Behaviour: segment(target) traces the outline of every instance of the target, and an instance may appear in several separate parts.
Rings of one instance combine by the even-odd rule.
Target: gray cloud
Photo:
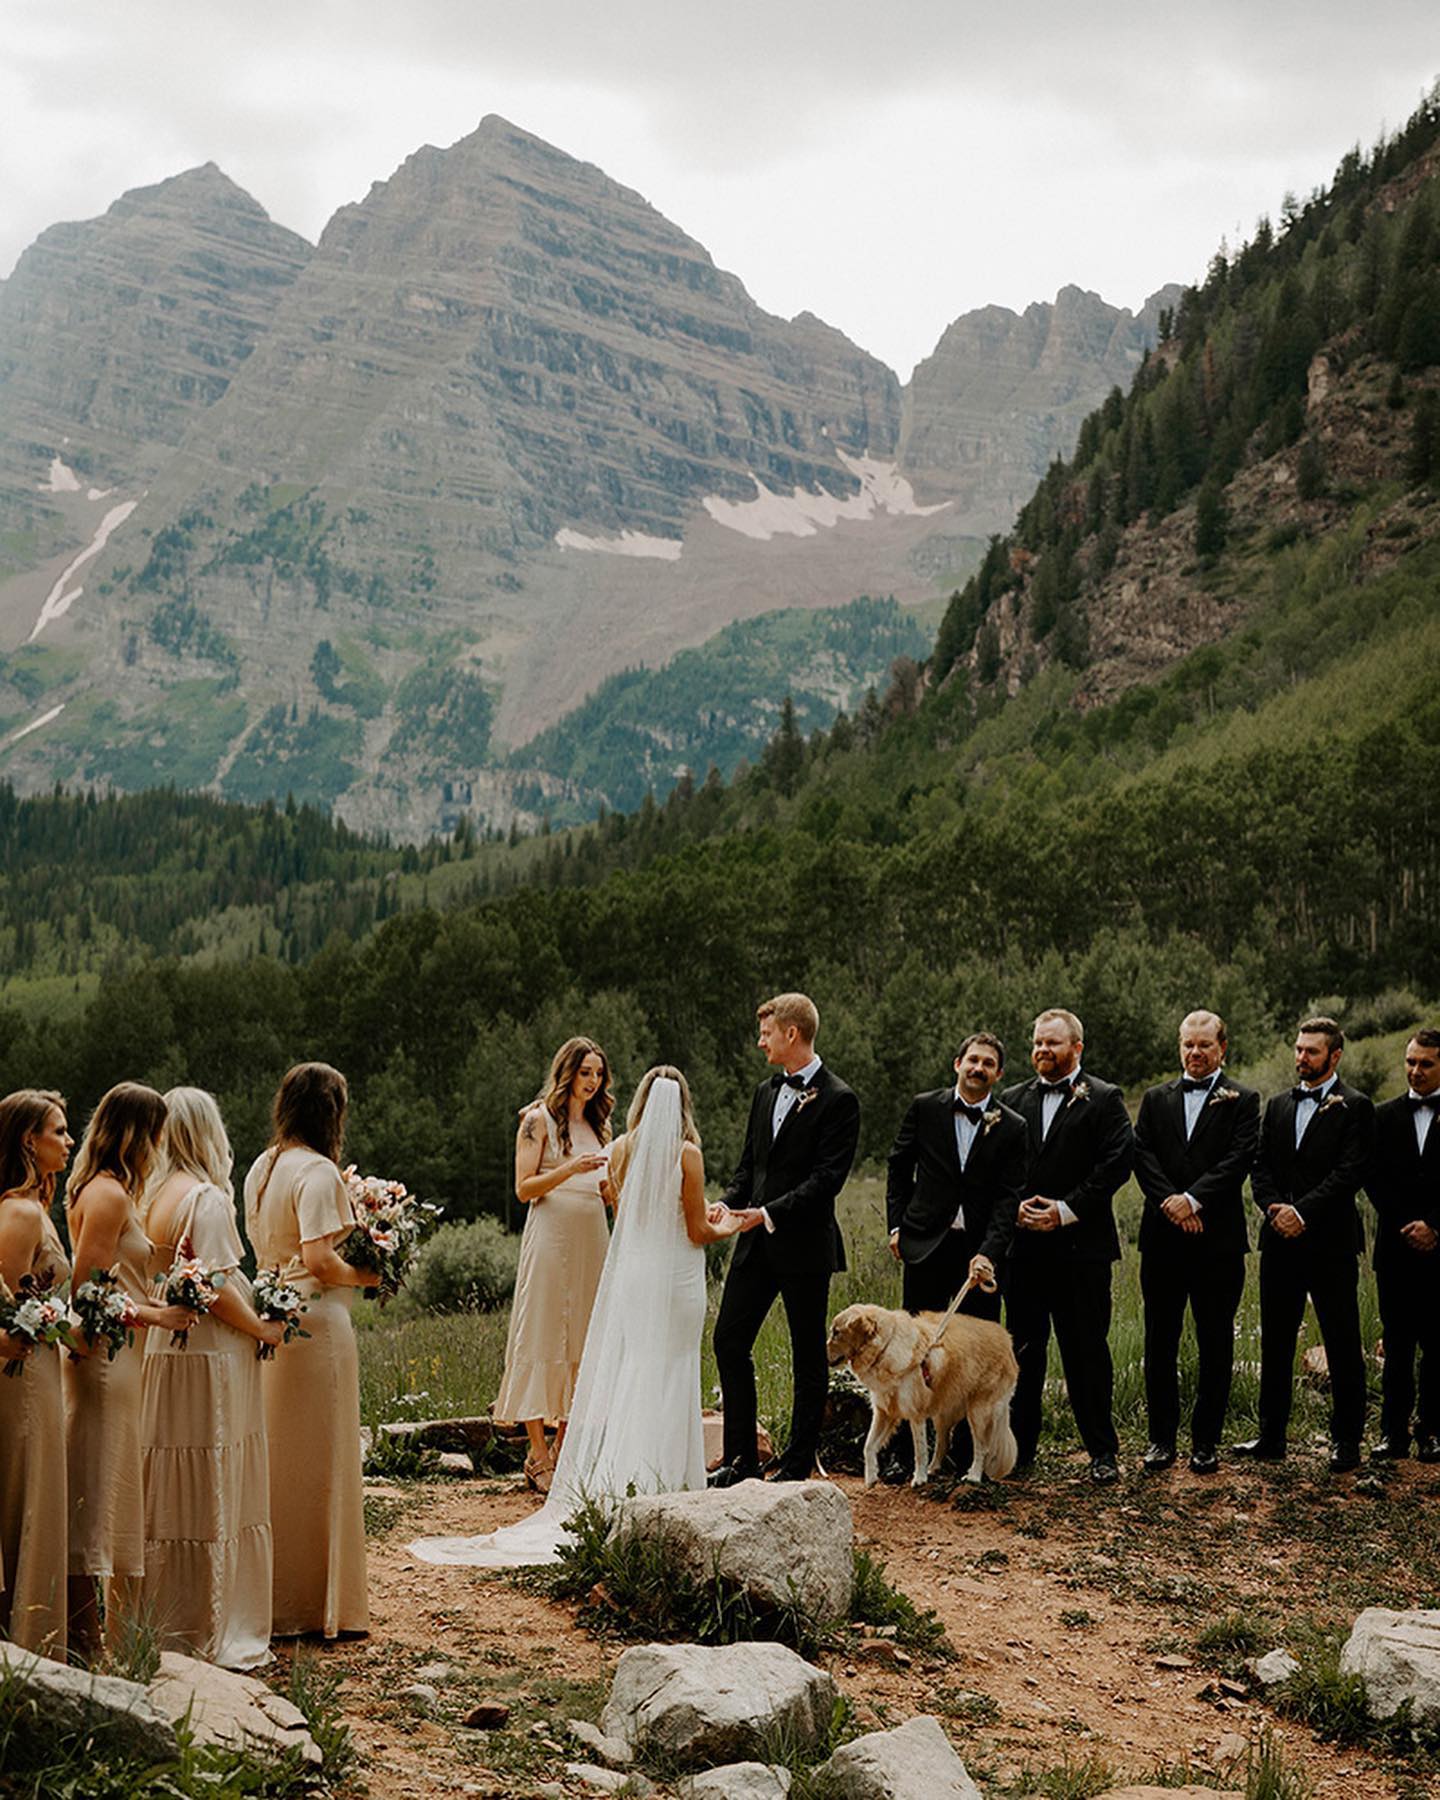
[[[7,23],[0,63],[0,270],[48,223],[101,212],[119,192],[213,158],[282,221],[314,239],[335,206],[359,197],[422,142],[451,143],[493,110],[643,192],[776,311],[815,310],[906,373],[957,313],[990,300],[1020,306],[1073,279],[1132,306],[1164,281],[1198,276],[1221,235],[1245,234],[1285,191],[1323,184],[1344,149],[1402,121],[1440,68],[1440,41],[1430,0],[1372,0],[1362,28],[1352,0],[1205,1],[1185,11],[1125,0],[1090,10],[1033,0],[998,8],[920,0],[896,10],[873,0],[735,0],[714,9],[679,0],[490,4],[477,0],[253,0],[242,9],[225,0],[75,0]]]

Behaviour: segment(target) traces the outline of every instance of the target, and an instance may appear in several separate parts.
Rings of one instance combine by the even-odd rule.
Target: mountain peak
[[[134,212],[197,211],[217,206],[244,211],[262,219],[269,216],[256,199],[224,173],[217,163],[212,160],[179,172],[156,183],[127,190],[107,209],[111,216]]]

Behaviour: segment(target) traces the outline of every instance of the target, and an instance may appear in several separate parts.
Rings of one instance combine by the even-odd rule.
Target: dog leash
[[[919,1359],[919,1366],[924,1382],[928,1388],[931,1384],[928,1358],[941,1339],[948,1325],[970,1292],[977,1288],[986,1293],[994,1293],[998,1285],[994,1276],[978,1277],[972,1273],[968,1275],[963,1285],[952,1299]]]

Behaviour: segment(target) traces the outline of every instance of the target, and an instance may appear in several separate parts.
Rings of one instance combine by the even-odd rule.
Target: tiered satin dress
[[[295,1340],[262,1366],[270,1468],[270,1503],[274,1553],[273,1630],[276,1635],[364,1633],[369,1627],[360,1438],[358,1356],[350,1310],[357,1288],[322,1286],[304,1268],[300,1244],[348,1230],[355,1220],[352,1203],[336,1165],[318,1153],[295,1147],[277,1155],[267,1150],[251,1168],[245,1184],[246,1227],[260,1267],[275,1268],[305,1295],[308,1307],[302,1323],[310,1338]]]
[[[66,1651],[68,1537],[66,1499],[65,1416],[61,1364],[63,1349],[54,1346],[32,1349],[19,1376],[0,1379],[0,1615],[0,1634],[23,1648],[64,1659]],[[62,1286],[69,1276],[69,1262],[48,1215],[31,1269],[43,1286]]]
[[[268,1459],[261,1369],[255,1339],[208,1314],[192,1324],[183,1350],[161,1329],[147,1332],[143,1367],[141,1431],[145,1496],[144,1608],[169,1646],[233,1669],[252,1669],[269,1659],[273,1578]],[[194,1257],[250,1300],[250,1285],[240,1268],[244,1253],[230,1198],[214,1185],[201,1183],[181,1202],[174,1234],[177,1244],[188,1238]],[[156,1244],[156,1265],[169,1268],[176,1246]]]

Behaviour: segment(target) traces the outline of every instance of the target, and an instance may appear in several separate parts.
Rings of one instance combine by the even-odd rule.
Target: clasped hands
[[[755,1228],[763,1224],[761,1210],[757,1208],[732,1209],[719,1202],[714,1202],[706,1208],[707,1222],[723,1236],[735,1235]]]
[[[1161,1210],[1168,1221],[1187,1234],[1203,1233],[1204,1228],[1203,1221],[1192,1205],[1188,1196],[1183,1193],[1175,1193],[1168,1196],[1161,1204]]]
[[[1059,1202],[1039,1195],[1034,1195],[1022,1201],[1018,1210],[1017,1223],[1020,1228],[1039,1231],[1049,1231],[1061,1228],[1062,1222]]]

